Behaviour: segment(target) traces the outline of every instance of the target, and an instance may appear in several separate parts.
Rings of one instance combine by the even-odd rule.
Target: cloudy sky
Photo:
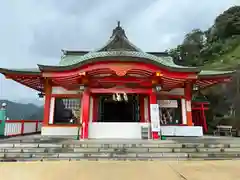
[[[137,46],[146,51],[163,51],[168,48],[173,47],[181,42],[185,34],[195,28],[205,29],[211,26],[216,16],[228,8],[233,5],[240,5],[240,0],[156,0],[0,0],[0,20],[1,24],[0,31],[0,67],[7,68],[23,68],[36,67],[36,64],[57,64],[61,55],[60,50],[65,49],[91,50],[99,47],[107,41],[118,20],[120,20],[130,40]],[[0,99],[6,99],[18,101],[25,100],[38,100],[36,92],[28,88],[26,88],[10,80],[6,80],[0,74]]]

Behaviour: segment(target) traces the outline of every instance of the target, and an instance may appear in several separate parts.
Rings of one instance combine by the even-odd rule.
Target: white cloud
[[[20,68],[35,67],[37,63],[42,64],[55,64],[59,61],[60,49],[66,48],[69,49],[89,49],[98,48],[108,40],[112,30],[116,25],[116,20],[121,20],[122,25],[125,29],[130,40],[137,46],[146,51],[162,51],[181,42],[185,34],[194,28],[199,28],[206,29],[212,24],[216,16],[231,6],[240,4],[240,0],[204,0],[200,1],[194,0],[183,0],[179,1],[173,0],[103,0],[82,0],[81,2],[78,0],[21,0],[4,0],[0,2],[0,20],[1,24],[0,33],[0,52],[1,56],[0,63],[0,67],[11,68]],[[7,98],[13,100],[30,98],[35,99],[37,94],[31,90],[11,81],[6,80],[0,75],[0,98]]]

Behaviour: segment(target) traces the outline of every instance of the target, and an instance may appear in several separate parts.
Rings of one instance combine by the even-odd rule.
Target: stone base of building
[[[88,138],[91,139],[143,139],[142,132],[142,128],[148,129],[148,139],[151,139],[150,123],[90,123],[89,125]],[[162,126],[160,127],[161,131],[161,134],[165,136],[172,136],[193,137],[199,137],[203,136],[203,130],[201,126],[174,126],[170,125],[172,126]],[[42,127],[42,132],[41,134],[45,136],[76,136],[78,133],[78,127],[63,127],[45,126],[47,127]]]

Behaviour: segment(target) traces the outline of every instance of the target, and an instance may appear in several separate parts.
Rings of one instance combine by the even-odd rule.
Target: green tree
[[[231,37],[235,35],[240,35],[240,6],[234,6],[225,11],[216,18],[214,25],[214,27],[211,34],[211,39],[225,39]]]
[[[177,58],[178,64],[179,64],[191,66],[197,66],[202,65],[201,52],[201,51],[205,45],[206,39],[204,32],[203,32],[199,29],[195,29],[193,30],[185,36],[185,37],[182,44],[177,46],[178,47],[169,51],[169,53],[175,57],[176,60]]]
[[[236,54],[236,50],[240,45],[240,6],[233,6],[221,14],[215,19],[214,24],[210,28],[205,31],[199,29],[195,29],[186,35],[182,43],[175,48],[170,50],[169,52],[174,58],[176,63],[178,64],[190,66],[200,66],[206,64],[211,65],[211,63],[223,64],[223,62],[228,62],[226,58],[230,58],[229,62],[231,62],[234,66],[233,69],[238,69],[238,73],[233,77],[233,81],[226,85],[220,85],[204,90],[204,94],[210,102],[211,106],[210,115],[208,120],[213,122],[215,127],[216,123],[213,117],[217,117],[221,119],[231,118],[232,119],[236,119],[236,123],[240,128],[240,120],[239,122],[240,114],[240,75],[239,71],[240,67],[237,67],[238,63],[236,61],[235,66],[233,61],[234,57],[238,57]],[[221,60],[221,63],[216,62]],[[226,122],[230,122],[228,119]],[[233,52],[233,55],[230,53]]]

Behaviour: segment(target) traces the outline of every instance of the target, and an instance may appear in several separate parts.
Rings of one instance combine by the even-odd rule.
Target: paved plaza
[[[54,180],[65,180],[67,179],[76,180],[82,179],[91,180],[147,180],[151,179],[158,180],[156,179],[177,180],[209,180],[213,179],[220,180],[239,180],[240,176],[239,169],[240,165],[240,161],[183,161],[179,162],[155,161],[144,162],[138,161],[133,162],[131,161],[118,162],[114,161],[100,161],[96,162],[86,161],[73,162],[59,161],[54,162],[37,162],[19,163],[1,163],[0,169],[1,179],[8,180]]]

